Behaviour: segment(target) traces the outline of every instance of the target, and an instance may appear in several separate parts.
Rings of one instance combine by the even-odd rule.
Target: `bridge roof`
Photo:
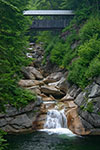
[[[27,11],[23,11],[23,15],[28,16],[63,16],[70,15],[74,15],[74,12],[71,10],[25,10]]]

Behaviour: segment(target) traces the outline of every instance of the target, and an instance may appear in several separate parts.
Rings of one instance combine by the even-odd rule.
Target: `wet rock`
[[[29,58],[32,58],[32,53],[28,53],[25,55]]]
[[[91,129],[91,131],[90,135],[100,135],[100,128],[96,128],[94,129],[95,128]]]
[[[45,122],[46,118],[46,114],[40,114],[34,122],[33,120],[33,124],[32,128],[36,130],[39,129],[43,129],[44,127]]]
[[[30,51],[32,51],[34,49],[31,47],[27,49]]]
[[[40,109],[41,113],[46,114],[47,113],[49,109],[54,109],[56,105],[56,102],[46,102],[42,104]]]
[[[7,126],[2,127],[2,131],[3,130],[8,133],[16,133],[17,132],[16,129],[15,130],[12,126],[8,125],[5,125]]]
[[[76,108],[78,106],[73,102],[75,101],[66,101],[65,100],[64,105],[68,107],[66,108]]]
[[[67,124],[69,129],[74,133],[80,135],[86,135],[90,134],[90,130],[86,131],[82,124],[82,123],[79,117],[77,112],[77,108],[74,108],[70,109],[67,113]]]

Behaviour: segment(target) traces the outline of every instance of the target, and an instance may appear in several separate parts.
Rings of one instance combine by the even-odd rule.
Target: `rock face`
[[[82,123],[85,129],[90,131],[90,134],[95,134],[93,135],[100,134],[100,130],[99,132],[100,128],[100,85],[98,84],[99,82],[97,78],[97,81],[94,82],[86,88],[85,88],[84,92],[82,92],[76,97],[75,102],[77,104],[78,108],[78,113],[80,117]]]
[[[29,103],[26,107],[18,109],[18,110],[14,107],[10,105],[7,105],[6,108],[6,113],[2,114],[0,114],[0,128],[1,128],[5,131],[9,133],[18,133],[31,131],[33,130],[32,128],[33,124],[32,124],[35,119],[36,121],[36,117],[40,111],[40,105],[42,104],[42,100],[41,97],[37,97],[37,100],[34,102]]]

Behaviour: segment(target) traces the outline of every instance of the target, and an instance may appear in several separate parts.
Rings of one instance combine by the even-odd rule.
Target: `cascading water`
[[[49,110],[47,114],[47,117],[46,122],[44,126],[44,128],[50,129],[55,128],[67,128],[67,121],[66,117],[64,113],[64,110],[60,111],[53,109],[54,110]]]
[[[53,133],[60,134],[66,134],[68,136],[74,136],[76,135],[72,133],[67,127],[67,121],[66,117],[64,113],[64,110],[59,111],[55,109],[51,109],[53,110],[48,110],[47,115],[46,121],[44,125],[44,129],[43,129],[39,131],[44,131],[48,133],[49,134],[55,134]]]

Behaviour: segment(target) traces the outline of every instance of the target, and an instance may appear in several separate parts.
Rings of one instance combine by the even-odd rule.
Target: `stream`
[[[83,137],[69,134],[61,134],[55,133],[51,134],[43,131],[39,131],[32,133],[28,134],[14,135],[10,135],[7,137],[9,144],[8,149],[6,150],[100,150],[100,140],[98,136],[88,136]]]
[[[64,113],[64,111],[65,110],[59,111],[55,109],[51,109],[53,110],[48,110],[46,120],[44,125],[44,129],[41,129],[33,133],[28,134],[14,135],[10,135],[7,137],[9,144],[8,150],[98,150],[100,149],[99,146],[100,146],[99,141],[99,137],[89,136],[88,137],[84,136],[77,136],[77,135],[72,133],[67,127],[67,120]]]
[[[43,103],[40,108],[41,114],[38,118],[37,122],[33,122],[36,126],[37,131],[31,133],[16,135],[7,135],[7,140],[9,144],[7,149],[5,150],[100,150],[100,141],[99,136],[79,136],[72,133],[67,127],[71,125],[68,126],[67,116],[67,108],[72,110],[72,116],[73,121],[71,124],[72,127],[75,126],[73,117],[77,120],[77,124],[81,124],[77,116],[77,111],[76,106],[74,103],[73,97],[72,97],[66,93],[65,92],[65,98],[64,96],[62,92],[62,90],[66,89],[64,84],[62,89],[60,89],[59,84],[64,83],[62,82],[67,80],[66,79],[62,72],[56,72],[48,75],[46,78],[42,77],[41,73],[33,67],[28,67],[26,68],[25,73],[30,71],[30,74],[33,75],[35,69],[35,73],[37,72],[39,73],[34,75],[38,77],[35,79],[31,79],[33,76],[29,78],[29,80],[24,79],[20,81],[19,85],[33,91],[34,93],[34,88],[38,95],[42,97],[43,101]],[[43,53],[41,49],[37,46],[30,49],[32,50],[33,48],[33,54],[29,53],[30,55],[28,57],[38,58],[39,58],[40,61],[40,53],[38,52],[41,52],[41,59],[42,57]],[[60,96],[63,97],[63,103],[62,101],[57,104],[54,97],[56,93],[56,96]],[[73,131],[78,131],[76,130],[81,129],[79,133],[77,134],[84,135],[81,132],[85,134],[85,132],[82,132],[83,130],[82,126],[76,126],[75,130]],[[15,123],[19,126],[18,121],[13,122]],[[26,117],[30,120],[29,116]],[[24,129],[27,129],[26,125]],[[33,116],[33,112],[32,114],[30,116]],[[40,62],[37,63],[40,65]],[[27,121],[25,122],[23,123],[27,123]],[[36,79],[39,78],[38,80]],[[34,57],[33,56],[34,53]]]

